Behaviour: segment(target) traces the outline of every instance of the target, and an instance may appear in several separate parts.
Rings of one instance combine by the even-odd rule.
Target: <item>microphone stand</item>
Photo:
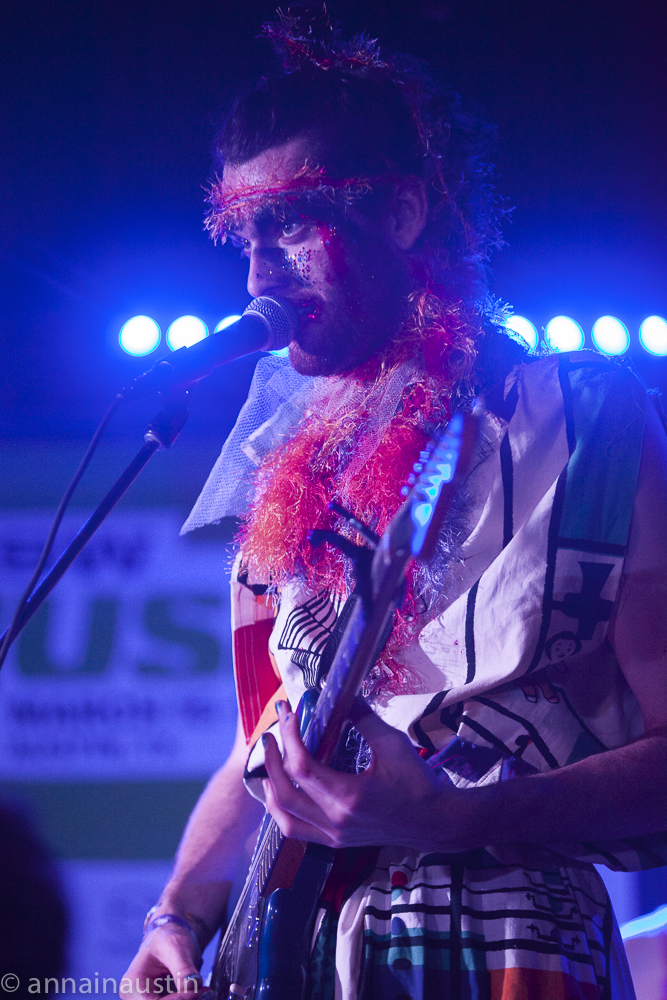
[[[188,419],[189,414],[186,404],[187,391],[181,390],[163,398],[163,408],[149,424],[144,434],[144,444],[92,514],[43,579],[35,588],[25,604],[23,612],[14,625],[7,641],[7,649],[19,634],[114,507],[156,451],[171,447]],[[0,647],[8,634],[9,627],[0,636]]]

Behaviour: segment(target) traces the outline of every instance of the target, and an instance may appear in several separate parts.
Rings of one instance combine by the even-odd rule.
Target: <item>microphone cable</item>
[[[84,455],[61,499],[55,514],[46,540],[32,575],[17,604],[9,626],[0,645],[0,669],[3,664],[15,637],[28,601],[37,584],[51,552],[62,520],[74,492],[89,464],[101,437],[119,405],[124,402],[123,396],[118,394],[106,412],[91,439]]]

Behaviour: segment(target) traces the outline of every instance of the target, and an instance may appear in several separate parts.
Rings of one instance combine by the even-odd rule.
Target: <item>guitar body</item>
[[[260,954],[258,986],[254,996],[259,1000],[303,1000],[308,983],[308,962],[318,901],[332,867],[334,851],[311,843],[307,849],[291,888],[277,888],[268,898],[264,907],[260,939]]]
[[[227,1000],[232,983],[244,989],[247,1000],[301,1000],[305,995],[308,978],[308,961],[318,901],[332,867],[334,852],[320,845],[310,844],[305,851],[299,842],[286,840],[275,868],[297,870],[291,885],[276,888],[265,896],[250,894],[246,908],[223,937],[215,964],[211,985],[219,1000]]]
[[[269,854],[271,861],[258,857],[267,839],[271,840],[273,822],[267,814],[261,825],[250,875],[233,916],[219,946],[211,983],[218,1000],[228,1000],[232,984],[246,991],[230,994],[252,1000],[302,1000],[306,992],[311,939],[318,901],[332,867],[334,852],[327,848],[284,838],[276,831],[279,846]],[[316,707],[318,692],[311,690],[304,694],[298,709],[302,734],[306,731]]]

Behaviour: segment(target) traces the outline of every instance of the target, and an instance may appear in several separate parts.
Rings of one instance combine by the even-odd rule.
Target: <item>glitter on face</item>
[[[318,253],[311,248],[302,245],[298,250],[292,251],[284,250],[285,268],[291,272],[294,278],[302,285],[312,284],[313,272],[313,265],[317,265],[315,258]],[[337,235],[335,226],[327,223],[318,223],[317,228],[320,244],[330,260],[332,248]],[[333,278],[330,274],[325,277],[328,284],[333,284]]]
[[[291,252],[285,251],[285,266],[301,284],[308,284],[311,277],[311,264],[313,253],[312,249],[302,247],[295,252]]]

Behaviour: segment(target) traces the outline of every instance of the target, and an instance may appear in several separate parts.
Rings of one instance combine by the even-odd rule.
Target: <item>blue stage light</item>
[[[213,333],[217,333],[225,329],[242,318],[240,315],[231,315],[222,319],[216,326]]]
[[[645,319],[640,325],[639,338],[642,345],[648,352],[656,355],[663,356],[667,355],[667,321],[663,318],[654,314]]]
[[[526,318],[519,315],[512,315],[507,318],[504,325],[511,337],[521,343],[527,345],[529,350],[532,352],[536,349],[539,338],[537,328]]]
[[[592,328],[592,340],[599,351],[608,355],[621,355],[629,348],[630,338],[627,328],[618,318],[606,315],[596,320]]]
[[[174,351],[184,347],[192,346],[208,336],[208,328],[202,320],[195,316],[185,315],[173,321],[166,332],[166,340],[170,349]]]
[[[622,939],[624,940],[629,937],[633,937],[639,934],[648,934],[663,930],[667,925],[667,906],[661,906],[651,912],[635,918],[623,924],[620,929]]]
[[[128,320],[122,327],[119,334],[119,342],[122,349],[127,353],[134,356],[143,356],[152,352],[158,347],[161,337],[160,328],[156,321],[146,315],[137,315]]]
[[[545,342],[550,349],[557,352],[566,352],[582,350],[584,342],[584,332],[577,322],[568,316],[561,315],[555,317],[548,322],[545,328]]]

